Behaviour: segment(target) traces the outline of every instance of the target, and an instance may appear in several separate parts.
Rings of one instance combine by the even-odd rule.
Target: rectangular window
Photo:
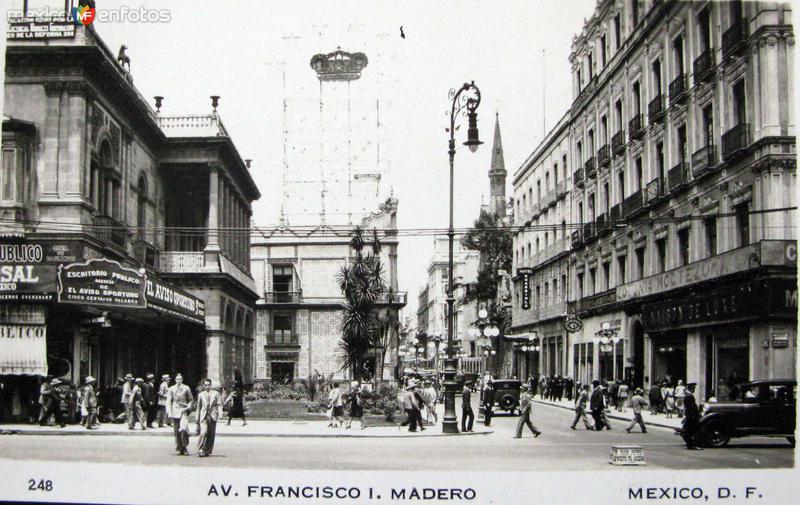
[[[583,298],[584,288],[583,283],[584,285],[584,274],[582,273],[578,273],[576,279],[576,299],[580,299]]]
[[[567,291],[566,276],[565,274],[561,276],[562,296],[562,300],[566,302],[567,300]]]
[[[557,278],[554,278],[552,282],[553,288],[553,295],[554,303],[558,303],[561,299],[559,290],[560,286]]]
[[[690,228],[685,228],[677,231],[678,240],[679,258],[680,262],[679,266],[684,266],[690,263],[690,258]]]
[[[293,290],[293,268],[291,265],[281,266],[275,265],[272,269],[273,275],[272,282],[275,302],[282,303],[286,303],[291,302],[291,293]]]
[[[673,51],[675,66],[675,77],[682,75],[684,72],[684,61],[683,36],[677,36],[673,41]]]
[[[541,184],[541,180],[537,180],[536,187],[537,185],[537,201],[536,199],[537,204],[541,202],[542,190]]]
[[[554,178],[554,187],[558,185],[559,178],[558,171],[558,165],[556,164],[555,163],[553,172]]]
[[[657,258],[656,257],[658,271],[655,273],[660,273],[667,270],[667,242],[666,237],[655,241]]]
[[[619,286],[627,282],[626,275],[626,256],[617,256],[617,278]]]
[[[750,241],[750,220],[749,209],[750,205],[748,201],[735,207],[737,240],[737,245],[738,247],[749,245]]]
[[[659,58],[654,61],[652,65],[653,87],[653,98],[660,96],[662,94],[661,75],[661,63]]]
[[[607,49],[606,47],[607,43],[607,39],[605,35],[602,35],[600,39],[601,61],[602,68],[603,67],[605,67],[607,62]]]
[[[562,180],[567,180],[568,176],[567,168],[567,154],[562,155],[562,165],[563,175]]]
[[[602,263],[603,275],[603,290],[607,290],[611,289],[610,265],[610,262]]]
[[[666,176],[664,154],[664,147],[663,142],[659,142],[656,146],[656,152],[657,174],[659,182],[659,189],[666,187]]]
[[[541,286],[537,284],[535,291],[535,298],[536,296],[535,306],[538,310],[542,305],[541,294]]]
[[[715,216],[704,220],[704,224],[706,248],[706,256],[713,256],[717,254],[717,225]]]
[[[608,222],[610,211],[610,193],[609,184],[606,180],[603,185],[603,190],[604,206],[606,218]]]
[[[733,101],[734,125],[738,125],[747,123],[746,105],[745,96],[745,79],[741,79],[733,85],[732,91]]]
[[[643,174],[642,157],[636,157],[635,163],[636,191],[640,191],[643,187]]]
[[[15,149],[2,149],[2,172],[0,172],[0,183],[2,186],[2,200],[11,201],[16,199],[15,183],[16,179],[17,156],[19,151]]]
[[[596,291],[596,268],[590,268],[589,271],[589,280],[588,278],[589,283],[587,293],[589,296],[593,295]]]
[[[624,129],[623,120],[623,107],[622,100],[617,100],[615,104],[615,118],[617,126],[616,131],[619,132]]]
[[[625,197],[625,179],[624,170],[620,170],[617,175],[618,180],[619,198],[618,203],[621,204]]]
[[[638,116],[641,112],[641,93],[640,84],[637,80],[637,82],[633,83],[632,87],[633,103],[633,116]]]
[[[642,247],[635,250],[636,271],[637,279],[642,279],[645,275],[645,257],[646,247]]]
[[[292,343],[292,315],[273,315],[273,342],[277,344],[288,344]]]
[[[713,138],[714,125],[713,114],[713,106],[710,104],[702,110],[702,128],[701,133],[703,136],[704,145],[709,146],[714,145]]]
[[[639,0],[631,0],[631,11],[632,23],[634,30],[639,23]]]
[[[688,149],[686,133],[686,127],[685,123],[677,128],[677,157],[679,162],[683,162],[684,166],[684,170],[688,170]]]
[[[711,49],[711,18],[709,8],[705,8],[698,16],[698,27],[700,38],[699,37],[700,51],[701,53]]]
[[[589,52],[587,56],[588,73],[588,77],[590,81],[593,77],[593,56],[591,52]]]
[[[621,18],[619,13],[614,16],[613,22],[614,27],[615,45],[615,50],[619,49],[621,45]]]

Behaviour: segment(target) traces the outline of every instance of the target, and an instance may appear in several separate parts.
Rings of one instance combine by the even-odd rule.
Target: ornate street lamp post
[[[447,341],[444,371],[444,413],[442,425],[442,433],[459,433],[458,422],[455,410],[455,397],[457,393],[458,386],[455,380],[457,372],[457,360],[453,352],[453,336],[455,324],[454,313],[454,261],[453,257],[454,241],[453,205],[454,201],[454,190],[455,122],[458,115],[465,111],[468,119],[468,139],[463,144],[468,147],[471,152],[475,152],[480,144],[477,126],[477,109],[481,100],[480,91],[473,81],[469,83],[464,83],[458,90],[452,89],[448,95],[452,101],[451,106],[448,150],[450,175],[449,180],[449,220],[448,237],[449,241],[447,301],[448,309]]]
[[[616,380],[616,345],[622,339],[611,326],[610,322],[603,322],[600,329],[593,338],[594,343],[599,346],[600,355],[608,353],[612,353],[612,379]]]

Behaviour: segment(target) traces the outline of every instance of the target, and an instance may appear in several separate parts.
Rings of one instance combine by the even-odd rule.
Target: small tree
[[[479,251],[480,255],[480,263],[476,289],[469,291],[466,297],[466,302],[473,299],[486,300],[495,300],[497,296],[497,287],[501,279],[499,270],[511,271],[512,263],[513,237],[510,231],[504,227],[502,217],[485,211],[481,211],[479,218],[475,221],[473,227],[462,239],[462,245],[467,249]]]

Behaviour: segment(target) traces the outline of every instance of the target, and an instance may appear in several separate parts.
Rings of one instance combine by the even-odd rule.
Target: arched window
[[[91,166],[92,172],[92,197],[93,203],[99,215],[117,218],[121,215],[121,209],[119,203],[120,198],[121,182],[117,172],[111,146],[109,142],[103,142],[100,148],[99,162],[93,162]]]

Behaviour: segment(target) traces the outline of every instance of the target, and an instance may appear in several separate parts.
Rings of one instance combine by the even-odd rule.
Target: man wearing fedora
[[[408,431],[413,432],[417,432],[417,420],[419,416],[419,406],[417,398],[414,392],[416,385],[416,381],[412,379],[407,382],[403,398],[403,407],[407,415],[407,419],[400,424],[401,427],[408,425],[409,427]]]
[[[144,385],[143,383],[142,388],[143,403],[145,414],[147,428],[154,428],[153,424],[155,420],[157,408],[156,391],[154,381],[154,375],[151,373],[146,374]]]
[[[128,418],[128,430],[134,430],[137,419],[140,423],[143,431],[146,429],[146,420],[143,409],[143,399],[142,386],[144,382],[142,378],[136,378],[134,385],[131,391],[131,417]]]
[[[474,414],[471,404],[471,384],[467,382],[464,382],[464,386],[462,392],[462,409],[461,428],[462,432],[473,432]]]
[[[522,394],[520,400],[520,417],[517,424],[515,438],[522,438],[522,432],[525,425],[530,429],[533,434],[534,438],[537,438],[542,432],[532,424],[531,419],[532,396],[529,391],[529,386],[526,382],[521,385]]]
[[[173,429],[176,445],[176,451],[181,455],[189,455],[187,448],[189,435],[188,432],[188,420],[194,398],[189,387],[183,384],[183,379],[181,374],[176,374],[175,385],[169,388],[167,396],[167,414],[172,418],[173,424]]]
[[[212,381],[209,379],[204,379],[201,392],[198,394],[197,405],[197,434],[199,435],[198,444],[198,457],[206,457],[212,454],[214,446],[216,426],[219,416],[222,402],[219,392],[212,387]]]
[[[63,398],[63,394],[60,388],[61,382],[59,378],[54,378],[49,381],[49,386],[42,395],[42,414],[40,415],[39,424],[42,426],[47,426],[50,416],[52,415],[56,423],[63,427],[65,426],[61,413],[60,407],[60,403]]]
[[[86,416],[86,429],[97,429],[97,396],[94,387],[96,383],[96,379],[90,375],[85,378],[85,386],[83,391],[82,404],[82,409]]]
[[[687,450],[702,450],[700,439],[700,412],[694,394],[696,383],[687,383],[684,401],[684,411],[683,426],[681,435],[685,442]]]
[[[125,410],[126,420],[130,428],[131,425],[131,420],[135,414],[132,411],[133,406],[132,401],[132,395],[134,384],[134,378],[131,373],[127,373],[124,378],[124,382],[122,386],[121,402]]]
[[[167,395],[170,385],[170,377],[167,373],[161,376],[161,383],[157,394],[158,396],[158,419],[159,427],[164,427],[165,420],[168,426],[171,426],[171,419],[167,414]]]

